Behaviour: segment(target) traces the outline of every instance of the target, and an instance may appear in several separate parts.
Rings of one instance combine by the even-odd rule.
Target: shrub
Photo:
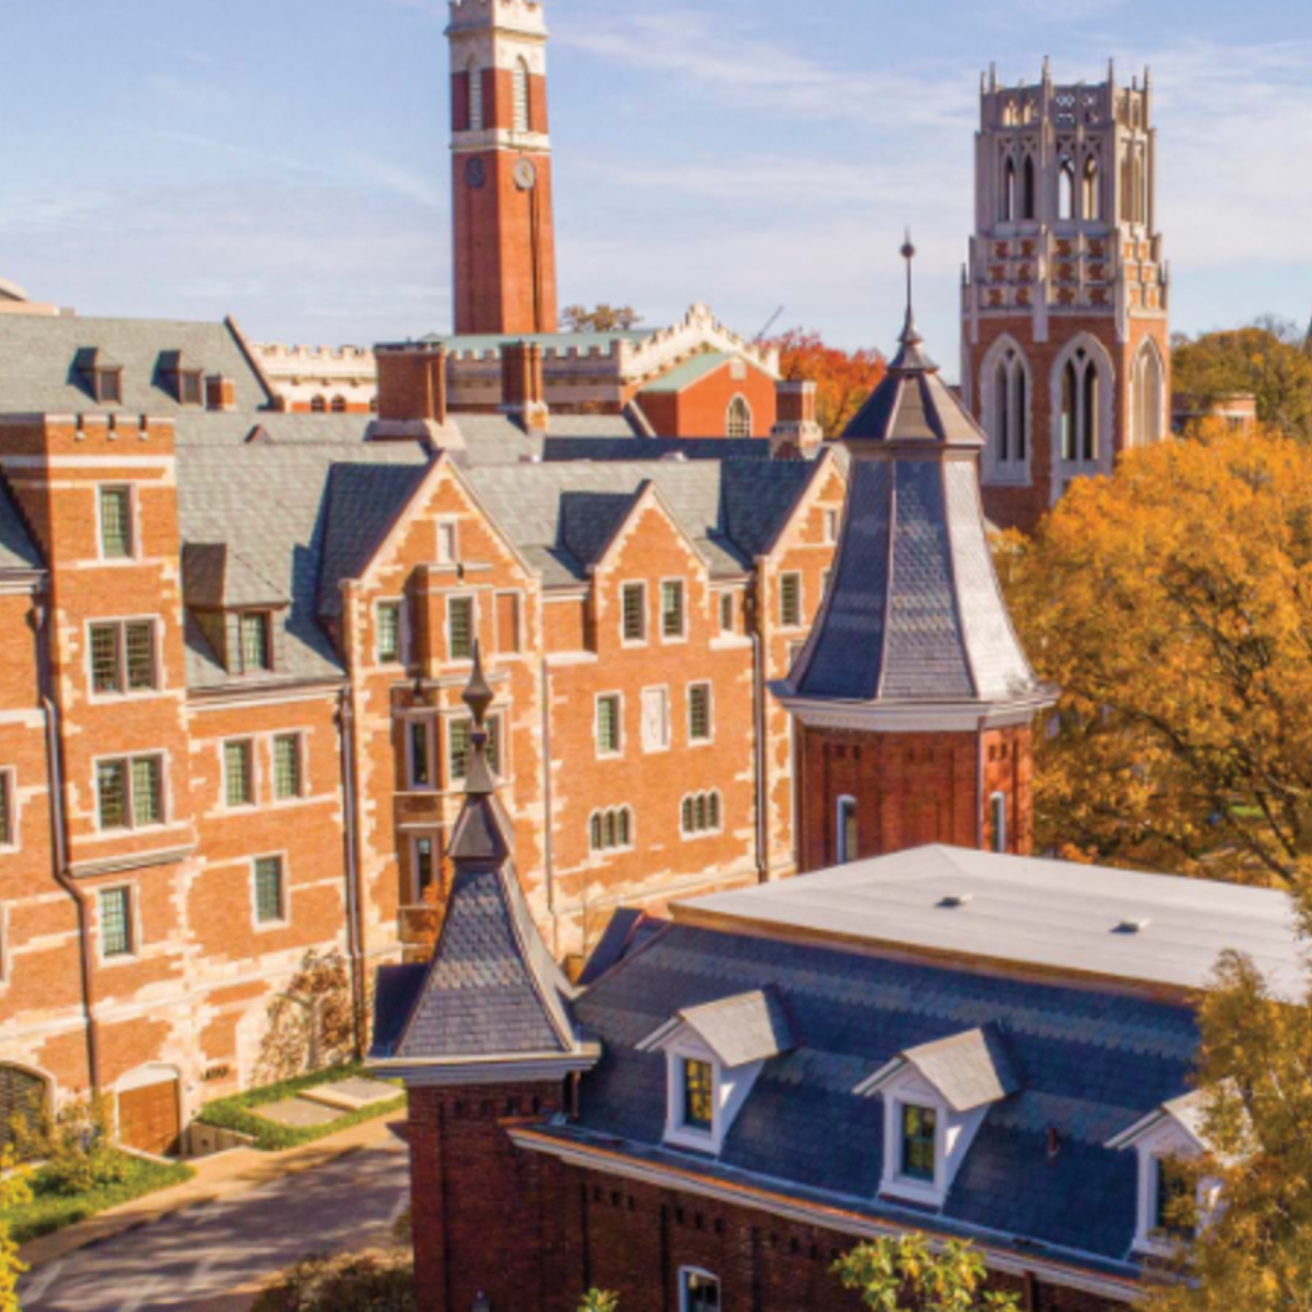
[[[20,1154],[24,1159],[43,1161],[40,1177],[44,1193],[69,1197],[122,1183],[126,1177],[127,1158],[114,1148],[111,1104],[104,1094],[69,1102],[58,1114],[45,1107],[35,1118],[16,1119],[13,1126]]]
[[[279,1277],[259,1295],[251,1312],[415,1312],[417,1306],[414,1290],[412,1262],[406,1253],[395,1253],[336,1256],[323,1255],[307,1259]]]

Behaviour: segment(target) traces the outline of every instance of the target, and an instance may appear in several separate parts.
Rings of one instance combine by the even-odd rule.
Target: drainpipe
[[[554,874],[553,814],[551,735],[551,681],[548,660],[545,654],[540,662],[540,683],[542,706],[542,787],[545,819],[543,856],[548,910],[552,920],[553,958],[560,959],[560,937],[556,906]]]
[[[30,615],[35,634],[40,699],[45,722],[49,797],[55,880],[75,904],[78,920],[81,987],[85,1028],[88,1077],[93,1094],[101,1091],[98,1025],[95,1014],[95,966],[90,909],[87,900],[68,871],[69,844],[64,799],[62,753],[59,712],[51,694],[48,652],[49,642],[48,624],[49,612],[45,605],[36,605]]]
[[[351,964],[351,976],[354,1046],[357,1059],[364,1059],[365,988],[363,943],[364,939],[359,882],[357,795],[354,743],[354,714],[350,688],[344,687],[339,694],[338,720],[340,735],[342,780],[344,807],[344,838],[346,865],[346,887],[348,952]]]
[[[751,634],[753,652],[754,734],[754,767],[756,791],[756,858],[758,881],[763,884],[769,880],[769,869],[767,847],[767,799],[768,789],[767,770],[768,764],[766,734],[764,653],[760,632],[754,630]]]

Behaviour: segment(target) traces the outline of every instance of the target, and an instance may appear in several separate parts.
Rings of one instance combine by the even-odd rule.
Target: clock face
[[[518,160],[514,170],[514,180],[517,187],[523,191],[530,191],[535,187],[537,179],[537,171],[532,161],[526,158]]]
[[[485,162],[481,157],[475,156],[468,159],[465,168],[466,181],[470,188],[477,190],[484,186],[486,179],[486,167]]]

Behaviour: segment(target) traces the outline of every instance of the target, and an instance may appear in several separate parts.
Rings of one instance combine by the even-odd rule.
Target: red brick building
[[[1074,478],[1109,473],[1121,451],[1161,440],[1169,433],[1169,286],[1156,203],[1157,145],[1149,77],[1123,87],[1111,71],[1103,84],[1055,85],[1046,66],[1039,85],[1002,86],[994,70],[982,89],[976,164],[976,225],[963,287],[963,394],[989,437],[983,460],[986,512],[996,524],[1031,530]]]

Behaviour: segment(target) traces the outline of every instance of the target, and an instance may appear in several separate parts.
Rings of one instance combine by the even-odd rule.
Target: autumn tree
[[[606,333],[629,330],[641,324],[644,319],[630,306],[612,306],[608,304],[601,304],[591,309],[582,305],[574,305],[564,308],[561,313],[561,321],[568,331],[577,333],[592,332]]]
[[[1249,393],[1256,397],[1259,420],[1294,438],[1312,440],[1312,353],[1308,352],[1305,331],[1297,324],[1268,317],[1242,329],[1204,334],[1196,338],[1176,337],[1172,348],[1173,388],[1177,394],[1191,398],[1195,405],[1204,409],[1226,395]]]
[[[1312,850],[1312,447],[1266,432],[1242,438],[1214,423],[1195,440],[1169,442],[1125,455],[1112,478],[1079,480],[1031,540],[1010,534],[999,541],[997,557],[1013,616],[1027,651],[1041,674],[1063,688],[1054,734],[1039,734],[1035,787],[1037,845],[1087,860],[1277,884],[1296,883]]]
[[[826,438],[838,438],[885,374],[886,363],[881,353],[871,348],[849,352],[826,345],[818,333],[793,329],[768,344],[779,349],[781,374],[788,381],[814,381],[817,385],[818,420]]]
[[[20,1312],[20,1302],[17,1288],[19,1279],[29,1268],[20,1258],[18,1245],[13,1241],[9,1216],[14,1209],[31,1203],[33,1199],[29,1169],[18,1165],[14,1149],[11,1145],[0,1151],[0,1312]]]
[[[907,1235],[896,1238],[884,1238],[861,1245],[841,1258],[833,1268],[844,1288],[859,1292],[866,1306],[879,1312],[894,1312],[915,1307],[920,1312],[1018,1312],[1019,1300],[1013,1295],[987,1289],[988,1275],[982,1256],[971,1244],[952,1240],[941,1250],[935,1251],[921,1235]]]
[[[289,985],[272,999],[268,1008],[268,1022],[257,1064],[257,1080],[269,1084],[302,1074],[347,1063],[355,1054],[358,1039],[349,963],[336,951],[321,955],[313,948],[306,953]]]

